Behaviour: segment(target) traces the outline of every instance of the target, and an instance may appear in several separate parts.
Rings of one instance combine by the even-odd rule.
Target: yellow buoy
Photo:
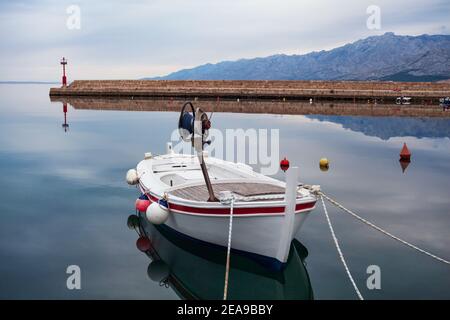
[[[327,171],[329,167],[329,162],[327,158],[321,158],[319,162],[320,168],[323,171]]]
[[[329,166],[329,160],[326,158],[321,158],[320,161],[320,166]]]

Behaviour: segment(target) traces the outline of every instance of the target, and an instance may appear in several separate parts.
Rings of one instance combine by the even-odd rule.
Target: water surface
[[[83,110],[68,107],[67,120],[69,127],[63,130],[64,116],[62,103],[51,103],[48,96],[49,85],[1,84],[0,89],[0,259],[0,298],[108,298],[179,299],[175,291],[149,279],[147,269],[150,259],[135,248],[137,234],[126,226],[127,217],[133,213],[137,191],[124,182],[124,173],[143,158],[144,152],[163,153],[177,122],[178,114],[173,112],[154,112]],[[450,258],[449,232],[450,228],[450,120],[441,118],[407,118],[280,115],[215,113],[212,126],[221,130],[229,128],[280,129],[280,154],[300,167],[301,181],[321,185],[323,190],[366,218],[395,234],[445,258]],[[450,268],[399,244],[329,206],[330,215],[350,268],[363,295],[369,299],[450,299]],[[322,210],[319,205],[309,217],[296,237],[307,249],[306,266],[315,299],[352,299],[356,297],[335,250]],[[66,267],[73,264],[80,265],[82,273],[82,290],[66,289]],[[381,269],[382,290],[367,290],[366,285],[366,267],[377,264]],[[411,163],[403,174],[397,157],[404,141],[413,153]],[[331,162],[330,170],[322,173],[317,162],[325,155]],[[278,172],[275,177],[283,180],[283,172]]]

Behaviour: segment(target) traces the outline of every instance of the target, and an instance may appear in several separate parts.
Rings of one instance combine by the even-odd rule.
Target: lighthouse
[[[67,61],[64,56],[61,60],[60,64],[61,64],[63,68],[62,85],[64,88],[67,85],[66,72],[65,68],[67,64]]]

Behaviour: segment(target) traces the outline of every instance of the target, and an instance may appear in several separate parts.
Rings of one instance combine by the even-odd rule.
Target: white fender
[[[139,181],[139,177],[137,171],[134,169],[130,169],[129,171],[128,169],[126,176],[126,180],[129,185],[136,185]]]
[[[146,217],[149,222],[153,224],[158,225],[162,224],[166,222],[169,216],[169,210],[163,206],[156,202],[152,202],[148,207],[146,211]]]

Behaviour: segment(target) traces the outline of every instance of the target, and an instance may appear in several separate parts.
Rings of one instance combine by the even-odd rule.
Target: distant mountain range
[[[434,81],[450,79],[450,35],[436,35],[402,36],[390,32],[379,36],[373,36],[327,51],[313,52],[302,55],[288,55],[280,54],[262,58],[244,59],[203,65],[190,69],[186,69],[175,72],[163,77],[151,78],[155,79],[178,80],[381,80],[404,81]]]

